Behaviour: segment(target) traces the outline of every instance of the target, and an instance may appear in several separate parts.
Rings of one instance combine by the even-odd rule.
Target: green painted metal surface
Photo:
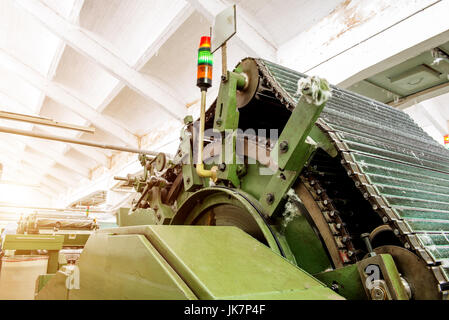
[[[55,274],[46,274],[44,275],[40,275],[37,280],[36,283],[36,294],[40,292],[45,285],[52,279]]]
[[[80,257],[78,264],[80,275],[80,289],[71,289],[69,295],[70,299],[172,299],[195,299],[195,297],[179,276],[153,247],[142,234],[116,235],[105,233],[93,233]]]
[[[148,226],[140,232],[145,234],[151,243],[188,285],[199,299],[341,299],[341,297],[306,273],[290,263],[238,228],[232,227],[178,226]],[[130,228],[127,232],[132,233],[134,228]],[[251,259],[246,258],[251,255]]]
[[[95,232],[90,238],[78,262],[79,272],[79,288],[64,289],[65,278],[62,271],[53,276],[40,291],[38,299],[61,299],[65,296],[69,299],[343,299],[318,281],[239,229],[232,227],[170,226],[137,226],[113,229]]]
[[[321,241],[307,220],[304,215],[297,215],[286,227],[284,233],[290,249],[294,255],[298,266],[311,274],[315,274],[325,270],[331,268],[331,263]]]
[[[385,205],[378,204],[380,210],[391,210],[395,215],[393,227],[398,228],[403,221],[407,229],[399,228],[400,232],[406,233],[409,238],[415,236],[421,241],[427,261],[429,255],[444,273],[447,281],[449,280],[449,241],[433,243],[429,233],[438,234],[440,239],[449,239],[449,199],[447,192],[449,177],[449,151],[435,141],[427,134],[404,112],[362,96],[332,86],[333,95],[326,105],[320,117],[334,135],[329,139],[335,143],[339,152],[344,154],[350,171],[354,178],[365,177],[368,183],[362,186],[372,187],[370,196],[381,199]],[[305,76],[300,73],[267,61],[257,60],[265,68],[284,96],[288,104],[294,106],[298,100],[296,89],[298,80]]]
[[[391,255],[387,254],[381,254],[380,257],[382,258],[385,268],[385,269],[388,274],[388,278],[391,283],[391,290],[394,290],[398,300],[407,300],[409,299],[401,280],[400,275],[397,268],[393,258]]]
[[[367,296],[359,274],[358,268],[356,264],[355,264],[325,272],[314,274],[314,278],[315,277],[324,283],[329,287],[334,287],[338,293],[344,297],[349,300],[366,300]]]
[[[216,173],[218,178],[230,181],[236,187],[240,187],[240,181],[238,172],[238,166],[236,156],[236,129],[238,128],[239,118],[239,112],[237,111],[236,98],[236,91],[239,86],[241,87],[244,82],[243,76],[236,72],[228,72],[226,79],[222,79],[220,86],[219,95],[217,99],[213,128],[217,132],[223,134],[224,138],[222,142],[222,146],[223,150],[235,150],[231,153],[222,152],[221,155],[229,154],[233,158],[227,159],[220,155],[219,164],[223,163],[227,165]]]
[[[141,225],[156,224],[157,220],[153,210],[143,209],[139,208],[130,213],[131,208],[120,208],[117,214],[118,219],[118,225],[121,227],[137,225]]]
[[[44,279],[40,280],[40,276],[37,281],[46,281],[45,285],[36,292],[35,300],[67,300],[69,297],[69,291],[67,287],[67,278],[68,280],[67,274],[61,271],[58,271],[48,279]]]
[[[84,246],[88,239],[90,235],[90,233],[70,233],[66,234],[63,234],[64,238],[63,246],[71,247],[72,246],[76,247],[80,247]]]
[[[64,235],[19,235],[7,234],[3,240],[2,250],[58,250],[62,249],[62,247],[64,240]]]
[[[265,212],[270,216],[278,210],[282,199],[298,177],[301,171],[317,147],[306,142],[306,139],[309,135],[316,121],[320,115],[325,105],[326,100],[317,105],[312,101],[308,101],[305,93],[303,98],[298,99],[292,112],[276,144],[270,154],[277,157],[276,161],[279,169],[273,176],[259,200],[262,205]],[[296,89],[298,89],[298,80],[296,83]],[[315,132],[315,136],[320,136]]]
[[[443,55],[437,53],[432,54],[431,50],[422,53],[399,64],[355,84],[348,88],[350,90],[384,103],[389,103],[398,98],[404,98],[431,88],[448,83],[449,65],[449,59],[446,58],[449,54],[449,41],[436,47]],[[435,63],[436,56],[443,58],[437,63]]]
[[[59,265],[58,261],[59,259],[59,250],[61,250],[64,242],[64,235],[22,235],[24,234],[14,235],[11,234],[4,236],[2,250],[16,250],[16,254],[20,254],[21,251],[23,255],[24,254],[32,254],[32,251],[39,250],[47,250],[48,254],[47,273],[51,274],[57,272]]]

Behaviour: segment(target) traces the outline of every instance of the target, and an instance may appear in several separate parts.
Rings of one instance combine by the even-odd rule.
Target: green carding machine
[[[449,290],[449,151],[435,141],[400,110],[348,91],[329,85],[326,80],[305,75],[266,60],[245,58],[231,72],[226,69],[226,41],[218,47],[222,49],[223,67],[218,95],[206,111],[206,93],[212,82],[212,62],[210,37],[202,37],[199,50],[197,85],[201,91],[200,119],[186,117],[181,131],[179,147],[174,157],[161,153],[154,157],[139,155],[144,174],[131,178],[117,178],[133,185],[137,193],[131,208],[122,208],[117,214],[118,228],[95,230],[90,236],[76,264],[70,268],[62,268],[38,287],[37,299],[342,299],[372,300],[447,299]]]
[[[305,75],[265,60],[246,58],[222,77],[218,97],[196,122],[188,116],[181,131],[179,148],[173,159],[162,153],[155,157],[140,156],[144,174],[131,180],[138,194],[132,208],[122,209],[118,214],[119,228],[99,230],[92,233],[76,265],[77,286],[66,286],[74,271],[59,270],[41,289],[37,297],[41,299],[403,299],[445,299],[449,290],[449,152],[431,138],[404,112],[367,98],[329,85],[322,79]],[[203,136],[204,147],[196,140]],[[201,163],[194,160],[201,153]]]

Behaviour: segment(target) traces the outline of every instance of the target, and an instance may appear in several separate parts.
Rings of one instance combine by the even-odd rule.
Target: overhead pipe
[[[72,130],[80,131],[93,134],[95,131],[95,129],[84,126],[75,125],[57,121],[50,119],[32,115],[21,114],[3,111],[0,111],[0,118],[2,119],[18,121],[40,125],[55,127]]]
[[[152,151],[134,148],[124,147],[120,146],[97,143],[85,140],[68,138],[51,134],[42,133],[38,133],[24,130],[11,128],[0,126],[0,132],[25,136],[43,139],[63,142],[82,145],[99,148],[120,151],[132,153],[143,154],[155,157],[160,153],[158,152]]]
[[[45,211],[66,212],[76,212],[85,213],[87,209],[67,208],[41,207],[37,206],[12,204],[8,203],[0,202],[0,208],[9,208],[24,209],[28,209]],[[89,209],[89,213],[110,213],[114,210],[107,209],[109,210],[107,210]]]

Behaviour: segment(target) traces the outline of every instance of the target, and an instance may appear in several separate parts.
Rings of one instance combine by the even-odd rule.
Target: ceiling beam
[[[260,57],[277,63],[277,47],[271,39],[269,34],[259,22],[253,17],[252,17],[241,8],[237,8],[237,32],[235,36],[237,42],[239,46],[251,55],[255,57]],[[188,2],[212,24],[217,14],[231,5],[228,1],[220,0],[188,0]]]
[[[43,185],[41,185],[35,190],[50,199],[52,199],[57,196],[57,193],[49,188]]]
[[[89,176],[90,170],[82,165],[79,161],[73,160],[65,155],[71,148],[77,151],[87,157],[93,160],[98,164],[105,166],[109,166],[109,158],[103,153],[91,148],[84,148],[83,146],[73,145],[66,145],[65,149],[60,153],[49,147],[49,143],[44,143],[41,141],[34,139],[31,143],[29,139],[21,136],[15,136],[15,138],[25,143],[32,148],[36,147],[40,150],[45,150],[47,155],[53,158],[59,163],[63,165],[67,165],[78,172],[86,176]],[[7,106],[8,110],[15,110],[31,114],[35,113],[30,109],[0,90],[0,94],[7,102]],[[85,126],[89,125],[91,121],[85,120]],[[43,131],[52,132],[47,128],[42,128]]]
[[[65,146],[61,153],[66,158],[71,158],[65,155],[72,149],[93,160],[98,164],[103,166],[108,167],[110,163],[109,159],[109,155],[107,155],[103,152],[104,150],[100,151],[100,149],[74,144],[65,144]],[[51,129],[43,127],[42,130],[46,132],[51,133]],[[91,122],[85,119],[84,125],[87,126],[91,124]],[[80,138],[82,133],[76,134],[76,138]],[[40,143],[51,143],[48,141],[44,142],[39,140]],[[26,137],[22,139],[27,139]]]
[[[0,97],[5,100],[6,100],[6,102],[4,106],[7,110],[12,110],[17,111],[28,114],[37,115],[39,115],[30,107],[25,105],[21,102],[20,102],[15,98],[11,97],[8,93],[0,89]]]
[[[132,67],[135,70],[140,70],[160,49],[164,44],[179,28],[192,14],[195,10],[192,6],[186,3],[177,12],[173,12],[172,18],[162,22],[161,30],[159,34],[151,44],[147,48],[138,60]],[[119,82],[111,91],[97,109],[101,113],[113,100],[126,85],[124,82]]]
[[[62,185],[50,182],[48,184],[48,178],[46,177],[46,173],[41,172],[37,170],[28,164],[21,161],[12,160],[9,156],[8,158],[4,158],[0,160],[3,163],[7,164],[7,166],[13,167],[17,172],[21,172],[26,179],[27,175],[32,177],[38,181],[40,185],[44,185],[53,190],[55,195],[60,193],[66,187]]]
[[[68,188],[66,184],[64,183],[60,183],[60,180],[55,178],[54,176],[47,174],[46,173],[43,177],[42,181],[40,183],[49,187],[50,187],[56,191],[58,195],[62,194],[66,192]]]
[[[31,85],[45,93],[49,97],[83,118],[90,121],[96,126],[115,137],[125,144],[131,147],[138,147],[138,142],[137,137],[110,118],[96,111],[93,107],[82,101],[64,88],[51,81],[44,77],[34,70],[10,55],[2,49],[0,49],[0,65]]]
[[[58,195],[58,190],[51,188],[47,186],[41,182],[40,181],[38,187],[30,187],[30,189],[33,189],[43,194],[51,199]],[[25,176],[30,175],[30,172],[25,171],[27,170],[22,170],[21,168],[17,168],[16,173],[17,175],[27,177]],[[38,177],[38,180],[42,180],[43,176],[43,175]]]
[[[22,162],[23,162],[33,168],[41,170],[43,173],[51,176],[55,179],[62,182],[65,186],[71,181],[75,181],[79,179],[79,177],[83,177],[78,173],[72,170],[65,170],[58,168],[54,167],[55,161],[51,160],[46,162],[42,161],[44,158],[38,155],[33,154],[29,152],[25,151],[22,155]]]
[[[431,101],[428,101],[417,104],[418,109],[424,116],[424,117],[428,119],[435,128],[441,135],[442,137],[447,134],[449,133],[447,123],[444,118],[440,113],[438,110],[438,105],[436,105]]]
[[[124,61],[113,52],[107,48],[108,45],[104,43],[99,43],[97,39],[93,39],[86,30],[64,19],[48,7],[36,0],[15,0],[15,3],[21,7],[40,22],[47,29],[62,39],[69,45],[77,51],[85,56],[131,88],[149,100],[153,100],[159,103],[164,111],[175,118],[181,121],[186,113],[186,108],[182,101],[178,100],[175,93],[165,84],[157,79],[140,73],[132,68]]]
[[[9,153],[6,160],[5,158],[1,158],[1,162],[9,163],[7,165],[12,165],[10,159],[12,159],[14,164],[13,167],[17,168],[21,168],[26,167],[36,175],[37,172],[42,173],[39,175],[42,179],[43,176],[47,175],[51,177],[56,180],[61,182],[60,186],[66,189],[67,180],[70,181],[76,179],[73,175],[71,176],[67,175],[67,173],[62,170],[52,167],[55,162],[51,160],[46,163],[48,165],[42,164],[42,158],[31,154],[25,150],[23,150],[20,155],[16,154]],[[7,148],[4,144],[0,144],[0,149],[2,153],[6,154],[10,148]],[[22,163],[22,167],[18,166]]]
[[[436,97],[444,94],[449,93],[449,83],[444,83],[424,90],[408,96],[398,100],[399,101],[389,103],[389,105],[402,110],[406,109],[414,105]]]
[[[60,40],[60,42],[54,54],[46,76],[50,81],[54,76],[58,67],[64,51],[65,49],[65,45],[64,41]],[[74,22],[78,21],[80,12],[84,4],[84,0],[75,0],[72,7],[69,18],[69,21]],[[45,100],[46,95],[42,92],[41,96],[38,102],[37,108],[36,109],[39,114]]]
[[[84,147],[86,146],[72,144],[72,145],[68,146],[64,152],[65,155],[70,149],[71,148],[89,158],[93,160],[98,164],[108,168],[110,165],[110,158],[102,152],[101,151],[91,147]]]
[[[39,148],[39,144],[35,144],[31,145],[28,145],[28,148],[33,149],[33,151],[41,156],[50,158],[54,160],[58,164],[72,171],[85,178],[89,178],[90,174],[90,170],[82,165],[78,162],[69,157],[67,157],[59,153],[47,148]]]

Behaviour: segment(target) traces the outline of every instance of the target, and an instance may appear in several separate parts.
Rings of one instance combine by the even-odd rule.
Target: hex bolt
[[[275,200],[275,196],[271,193],[268,193],[266,197],[266,200],[269,205],[273,204],[274,200]]]
[[[384,300],[386,295],[386,293],[384,289],[382,287],[376,286],[371,291],[371,296],[373,299],[374,300]]]
[[[286,153],[288,151],[289,147],[288,142],[286,141],[282,141],[279,146],[280,150],[282,153]]]
[[[366,246],[367,250],[369,254],[369,256],[376,256],[376,254],[373,249],[369,238],[370,234],[368,233],[362,233],[360,237],[364,242]]]
[[[331,289],[336,292],[338,292],[339,288],[339,285],[337,283],[333,283],[331,286]]]

